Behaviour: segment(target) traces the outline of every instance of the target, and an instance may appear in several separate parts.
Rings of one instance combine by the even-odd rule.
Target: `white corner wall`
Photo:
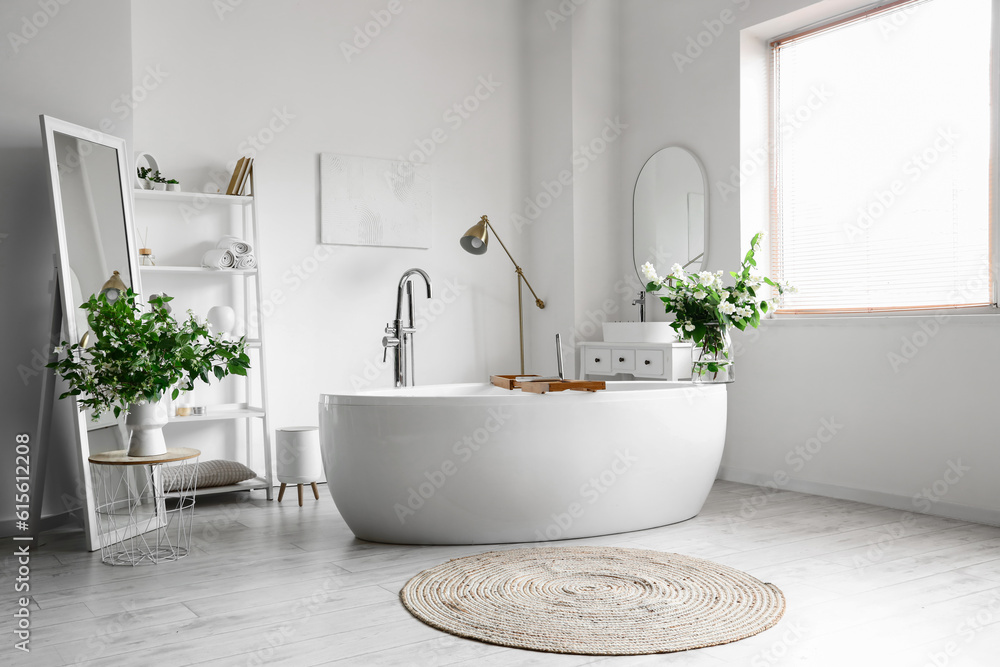
[[[133,6],[134,76],[136,83],[150,70],[163,72],[163,82],[136,111],[135,146],[156,155],[160,165],[189,189],[200,190],[212,173],[247,150],[254,152],[262,235],[260,251],[264,291],[272,304],[265,320],[272,427],[316,423],[319,394],[392,386],[391,362],[383,365],[381,340],[386,323],[393,318],[398,277],[411,266],[426,269],[434,281],[435,299],[415,298],[422,322],[416,338],[416,378],[420,384],[485,381],[489,373],[518,368],[515,272],[496,242],[485,256],[472,256],[460,249],[459,236],[486,213],[540,290],[547,286],[527,262],[526,238],[510,229],[511,214],[524,198],[524,80],[528,72],[519,49],[525,5],[521,0],[493,2],[440,1],[391,3],[398,13],[389,14],[386,2],[296,3],[243,2],[219,16],[212,4],[191,0],[167,3],[136,2]],[[433,238],[430,250],[319,245],[319,154],[324,152],[384,158],[426,159],[431,166],[433,185]],[[276,109],[282,118],[279,131],[268,130]],[[429,139],[435,130],[443,132],[443,143]],[[374,37],[354,40],[367,27]]]
[[[131,89],[130,3],[126,0],[97,0],[85,3],[40,3],[35,0],[11,0],[0,3],[0,34],[5,35],[0,50],[0,280],[0,369],[0,441],[6,454],[0,462],[0,537],[14,530],[14,435],[26,432],[37,443],[37,425],[43,366],[50,351],[49,334],[53,298],[56,237],[48,184],[49,175],[38,115],[45,114],[81,125],[98,128],[131,142],[133,117],[119,102]],[[48,518],[79,507],[74,495],[78,482],[77,459],[71,426],[74,422],[66,403],[56,403],[42,517]]]
[[[994,410],[1000,373],[1000,320],[996,316],[954,316],[938,322],[932,317],[867,317],[862,319],[766,321],[757,332],[738,336],[738,381],[731,386],[727,446],[720,476],[726,479],[872,502],[905,509],[1000,524],[1000,446]],[[642,161],[667,144],[686,145],[704,161],[711,186],[709,268],[729,270],[736,267],[750,234],[766,227],[758,198],[745,201],[741,219],[741,197],[723,187],[749,156],[747,142],[741,143],[740,30],[804,8],[803,20],[832,15],[863,3],[801,0],[708,0],[670,4],[653,0],[625,0],[622,10],[622,111],[632,124],[623,144],[622,192],[630,192]]]

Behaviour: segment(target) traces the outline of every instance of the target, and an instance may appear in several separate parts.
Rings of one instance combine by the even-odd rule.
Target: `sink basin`
[[[668,322],[603,322],[602,326],[603,330],[603,340],[607,342],[628,343],[669,343],[677,340],[677,335]]]

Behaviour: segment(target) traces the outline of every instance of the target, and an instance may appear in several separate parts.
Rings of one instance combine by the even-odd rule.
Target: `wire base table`
[[[154,564],[178,560],[189,554],[194,511],[199,450],[188,448],[167,449],[164,455],[148,457],[128,457],[126,449],[91,455],[89,459],[95,490],[96,510],[99,526],[102,562],[111,565],[127,565]],[[161,480],[162,468],[182,461],[194,462],[194,466],[185,466],[181,474],[172,476],[176,487],[164,494]]]

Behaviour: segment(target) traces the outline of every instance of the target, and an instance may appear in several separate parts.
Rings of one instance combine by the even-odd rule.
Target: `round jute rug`
[[[776,586],[762,582],[741,571],[705,560],[672,553],[626,548],[576,546],[529,548],[490,552],[456,559],[421,572],[410,580],[400,592],[401,601],[412,614],[429,625],[455,635],[504,646],[550,652],[595,655],[632,655],[681,651],[733,642],[759,633],[775,625],[784,614],[785,598]]]

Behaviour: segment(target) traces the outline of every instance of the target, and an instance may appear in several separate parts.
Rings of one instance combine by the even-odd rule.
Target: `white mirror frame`
[[[633,188],[633,205],[632,236],[633,266],[640,283],[645,286],[646,282],[640,268],[640,260],[635,254],[635,197],[642,172],[650,161],[663,151],[672,148],[678,148],[688,153],[700,169],[705,196],[704,211],[704,247],[701,260],[701,269],[706,271],[710,236],[710,188],[706,170],[704,165],[694,152],[685,146],[675,144],[671,144],[658,149],[645,161],[637,174]],[[645,258],[643,263],[649,259]]]
[[[68,246],[54,133],[60,133],[107,147],[116,151],[122,202],[124,234],[127,247],[131,289],[138,294],[142,294],[134,234],[131,178],[125,140],[42,114],[40,118],[44,146],[48,160],[50,176],[49,182],[58,242],[57,275],[62,308],[63,330],[68,341],[79,341],[83,332],[77,331],[75,314],[78,304],[74,304],[70,275],[70,250]],[[82,513],[86,540],[90,551],[100,550],[100,528],[97,522],[94,503],[95,498],[89,463],[90,447],[86,412],[79,406],[76,397],[71,396],[64,399],[71,405],[75,418],[74,427],[77,450],[80,481],[78,500],[83,504]],[[47,447],[48,443],[42,442],[40,446]]]

